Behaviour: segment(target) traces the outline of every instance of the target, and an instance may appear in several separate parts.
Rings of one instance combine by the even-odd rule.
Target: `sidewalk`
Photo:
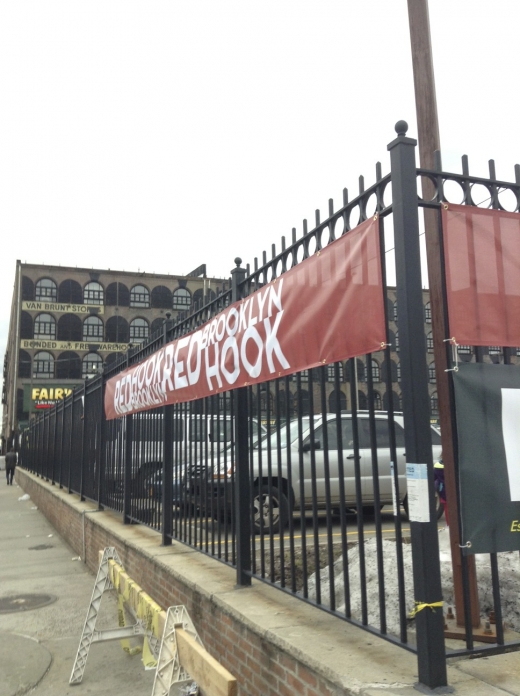
[[[31,500],[19,501],[24,491],[17,486],[9,487],[0,478],[0,612],[4,597],[22,594],[56,596],[56,602],[38,609],[0,615],[0,696],[14,696],[29,691],[39,696],[53,696],[91,694],[107,696],[116,690],[129,696],[151,694],[154,672],[145,672],[139,657],[128,657],[117,642],[92,646],[82,685],[71,688],[68,682],[95,580],[84,565],[58,536]],[[216,601],[226,602],[271,638],[272,646],[282,644],[300,653],[310,653],[325,671],[340,678],[344,687],[336,692],[352,696],[417,696],[417,657],[402,649],[341,621],[330,621],[327,615],[261,583],[237,592],[218,580],[221,575],[228,575],[230,569],[202,555],[182,547],[176,562],[177,572],[192,572],[199,578],[206,574]],[[520,696],[520,652],[448,663],[448,680],[451,688],[437,693],[454,693],[458,696]],[[134,545],[145,545],[151,561],[157,555],[166,563],[174,551],[152,543],[147,529],[137,526],[122,527],[110,512],[92,515],[100,524],[103,519]],[[115,600],[107,593],[102,602],[104,625],[115,625],[117,615]],[[239,685],[239,696],[248,695]]]
[[[98,696],[111,696],[115,693],[123,693],[127,696],[144,696],[151,693],[154,673],[145,671],[139,655],[132,657],[124,653],[118,641],[91,646],[82,684],[72,687],[68,684],[94,585],[94,578],[83,563],[57,534],[31,500],[19,501],[24,492],[18,485],[7,486],[3,471],[0,480],[0,696],[12,696],[29,692],[38,696],[57,696],[91,694]],[[117,605],[111,593],[105,593],[101,605],[101,611],[96,628],[117,626]],[[22,611],[15,609],[45,600],[42,594],[55,601],[44,606]]]

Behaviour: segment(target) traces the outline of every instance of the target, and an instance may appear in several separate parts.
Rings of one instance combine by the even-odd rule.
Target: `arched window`
[[[128,307],[130,303],[130,292],[126,285],[122,283],[114,282],[107,286],[105,294],[105,304],[108,306],[113,306]]]
[[[81,320],[77,315],[71,314],[64,314],[58,320],[57,338],[61,341],[82,341],[82,324]]]
[[[21,311],[20,334],[20,338],[25,339],[33,339],[33,322],[32,317],[27,311]]]
[[[428,372],[429,376],[429,382],[432,383],[436,383],[436,379],[435,362],[433,362],[429,364]]]
[[[165,319],[161,318],[158,318],[154,319],[151,325],[151,334],[153,334],[161,330],[161,332],[165,321]]]
[[[301,402],[301,415],[309,415],[310,410],[309,401],[309,394],[307,390],[301,389],[294,396],[293,401],[293,413],[300,413],[299,406]]]
[[[428,301],[425,305],[424,307],[425,317],[425,322],[427,323],[431,323],[432,319],[431,314],[431,302]]]
[[[360,410],[367,410],[368,403],[366,394],[362,391],[358,389],[358,401],[357,408]]]
[[[338,406],[340,411],[347,409],[347,403],[346,396],[344,392],[340,390],[335,390],[330,393],[328,402],[329,404],[329,411],[333,413],[337,412]]]
[[[34,338],[44,340],[56,340],[56,322],[53,316],[47,313],[41,313],[35,318],[34,327]]]
[[[129,326],[127,321],[122,316],[111,316],[106,323],[106,341],[112,343],[129,343]]]
[[[100,372],[103,364],[102,358],[96,353],[89,353],[83,357],[82,364],[82,376],[84,379],[88,377],[92,377]]]
[[[30,378],[31,374],[31,357],[29,353],[24,350],[19,350],[18,369],[18,378]]]
[[[193,303],[196,307],[201,306],[204,304],[204,298],[203,289],[199,288],[193,294]]]
[[[107,368],[118,362],[124,357],[124,353],[118,352],[114,352],[108,354],[105,361],[105,364]]]
[[[22,301],[30,301],[34,300],[34,294],[35,290],[33,281],[29,278],[25,276],[22,276]]]
[[[141,343],[149,337],[149,326],[148,322],[144,319],[139,317],[131,321],[130,326],[130,343]]]
[[[390,370],[391,382],[398,382],[397,371],[397,365],[395,361],[391,359],[390,361],[384,360],[381,366],[381,381],[386,383],[387,379],[387,369],[389,364]]]
[[[430,397],[430,403],[431,415],[438,415],[439,412],[438,407],[438,397],[437,392],[433,392]]]
[[[433,336],[432,332],[429,332],[427,335],[427,348],[428,352],[433,352]]]
[[[47,278],[43,278],[36,282],[35,291],[35,300],[40,301],[55,302],[57,299],[57,287],[56,283],[52,280]]]
[[[189,308],[191,304],[191,294],[187,289],[183,288],[177,288],[173,293],[173,302],[172,307],[176,310],[185,310]]]
[[[383,408],[386,412],[389,410],[390,398],[392,399],[392,406],[395,412],[400,410],[400,399],[399,394],[394,391],[390,393],[391,396],[389,397],[389,392],[385,392],[383,396]]]
[[[81,379],[81,360],[77,353],[70,351],[65,351],[58,355],[56,362],[56,377],[60,379]]]
[[[54,377],[54,358],[52,354],[46,351],[40,351],[34,356],[33,367],[33,378],[40,378],[49,379]]]
[[[150,294],[147,288],[143,285],[135,285],[130,292],[130,307],[137,307],[150,308]]]
[[[84,286],[83,298],[84,304],[102,305],[104,302],[104,291],[103,286],[99,283],[95,281],[91,281]]]
[[[81,286],[77,281],[71,279],[67,279],[60,283],[58,294],[58,298],[60,302],[74,304],[83,304],[83,294]]]
[[[83,323],[83,341],[92,343],[95,342],[102,342],[103,340],[104,326],[102,320],[98,317],[94,315],[90,315]]]
[[[151,305],[153,308],[166,309],[172,309],[172,295],[171,291],[168,287],[164,286],[157,286],[152,289],[151,296]]]
[[[378,391],[374,391],[373,393],[374,405],[374,409],[379,411],[382,410],[382,399],[381,395]]]
[[[374,359],[372,359],[371,362],[372,380],[375,384],[375,382],[380,382],[381,380],[380,368],[378,362]]]

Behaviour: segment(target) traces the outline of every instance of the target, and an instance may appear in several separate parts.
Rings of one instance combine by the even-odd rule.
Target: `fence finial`
[[[237,268],[240,267],[241,263],[242,263],[242,259],[238,257],[237,256],[234,260],[235,264],[236,264]]]
[[[395,130],[399,137],[400,135],[405,136],[407,132],[408,128],[408,125],[406,121],[403,120],[399,120],[395,125]]]

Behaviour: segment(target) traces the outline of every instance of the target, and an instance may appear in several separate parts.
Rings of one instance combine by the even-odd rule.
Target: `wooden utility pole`
[[[424,208],[425,235],[431,307],[433,341],[446,489],[449,513],[449,524],[453,571],[456,618],[458,626],[465,626],[460,539],[459,516],[455,475],[452,421],[448,363],[448,345],[445,341],[448,336],[443,307],[443,285],[438,220],[438,212],[433,209]],[[440,140],[428,9],[428,0],[408,0],[408,7],[418,133],[419,153],[421,169],[435,170],[435,151],[440,151]],[[468,574],[471,604],[471,623],[474,628],[480,626],[480,614],[474,557],[468,556]],[[431,200],[435,194],[435,184],[428,179],[422,178],[422,195],[424,200]]]

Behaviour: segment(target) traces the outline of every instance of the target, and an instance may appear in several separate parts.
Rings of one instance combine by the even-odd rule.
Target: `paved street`
[[[7,486],[3,470],[0,475],[0,634],[0,696],[13,696],[27,691],[38,696],[57,696],[91,694],[102,696],[123,693],[127,696],[141,696],[151,693],[154,671],[145,671],[139,655],[132,657],[125,653],[118,642],[92,645],[82,684],[72,687],[68,684],[95,579],[75,554],[59,537],[31,500],[19,501],[24,492],[17,486]],[[111,592],[103,596],[97,628],[117,626],[117,606]],[[55,601],[40,608],[12,612],[42,598],[42,594]]]

